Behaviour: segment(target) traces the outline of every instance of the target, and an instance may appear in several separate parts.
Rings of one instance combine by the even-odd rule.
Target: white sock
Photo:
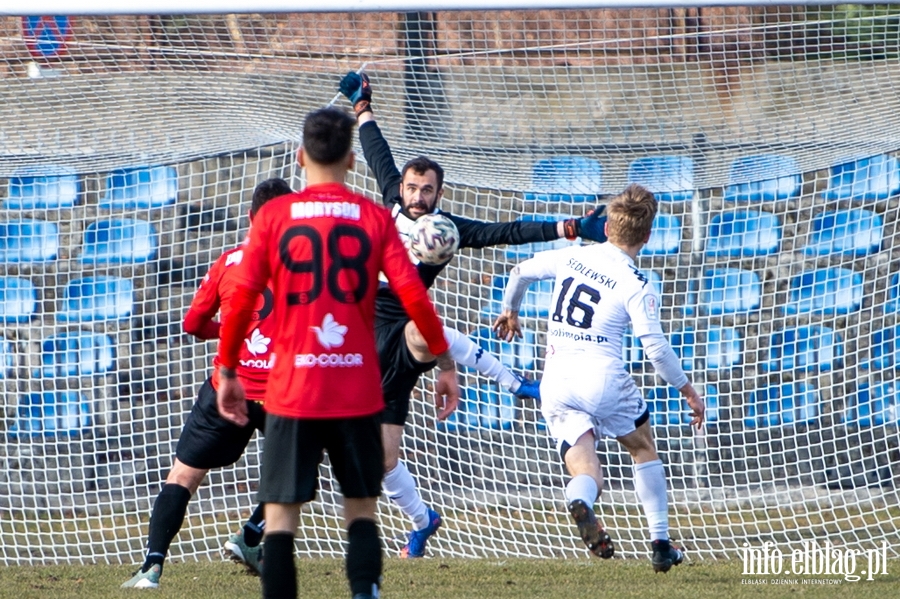
[[[651,540],[668,540],[668,509],[666,476],[662,461],[658,459],[653,461],[634,465],[634,478],[636,492],[641,502],[650,533]]]
[[[405,465],[402,461],[398,461],[397,466],[385,474],[383,481],[383,490],[387,497],[396,505],[412,520],[415,529],[419,530],[426,527],[429,523],[427,507],[424,503],[416,487],[416,483]]]
[[[449,351],[454,360],[458,363],[474,369],[497,382],[503,388],[511,392],[515,392],[521,384],[518,378],[501,363],[495,356],[455,329],[444,327],[444,334],[449,346]]]
[[[567,504],[569,504],[576,500],[582,500],[591,510],[599,495],[598,487],[594,478],[588,475],[582,474],[571,479],[566,486],[565,492]]]

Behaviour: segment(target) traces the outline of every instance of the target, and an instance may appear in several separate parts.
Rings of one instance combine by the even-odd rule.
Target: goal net
[[[810,540],[860,550],[898,547],[900,284],[898,213],[900,194],[900,6],[776,7],[767,5],[706,8],[478,11],[0,18],[0,536],[0,562],[7,564],[61,561],[130,563],[142,560],[151,505],[171,466],[179,432],[209,369],[217,345],[184,335],[180,322],[209,264],[244,237],[251,191],[261,180],[279,175],[299,189],[304,183],[294,161],[304,114],[329,103],[348,106],[336,91],[342,74],[364,68],[373,83],[375,113],[399,163],[423,153],[441,162],[447,173],[443,210],[486,221],[579,217],[633,181],[651,188],[661,202],[655,232],[637,262],[661,292],[664,329],[707,405],[709,422],[702,435],[691,432],[679,394],[657,377],[633,338],[626,343],[625,360],[649,402],[654,433],[668,473],[672,535],[694,560],[734,557],[769,540],[786,553]],[[402,454],[429,504],[444,516],[444,525],[429,547],[431,556],[587,558],[564,507],[565,472],[535,403],[516,399],[472,371],[461,376],[465,400],[450,422],[435,422],[428,375],[416,391]],[[560,243],[461,251],[431,291],[447,324],[471,335],[518,373],[541,377],[550,288],[534,286],[524,302],[525,340],[508,346],[487,335],[507,273],[516,262]],[[170,551],[174,559],[212,559],[254,507],[261,448],[255,437],[237,465],[209,472]],[[607,484],[597,508],[622,557],[647,556],[647,534],[628,455],[609,439],[598,446]],[[297,546],[302,555],[343,555],[339,491],[325,467],[320,497],[304,508]],[[379,511],[388,552],[410,524],[384,500]],[[376,200],[382,196],[362,159],[347,183]]]

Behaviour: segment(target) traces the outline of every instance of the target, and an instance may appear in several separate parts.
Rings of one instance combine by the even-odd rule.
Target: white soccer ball
[[[430,265],[439,265],[448,262],[454,255],[459,246],[460,236],[456,225],[447,217],[440,214],[427,214],[418,218],[409,230],[408,236],[410,253],[421,262]]]

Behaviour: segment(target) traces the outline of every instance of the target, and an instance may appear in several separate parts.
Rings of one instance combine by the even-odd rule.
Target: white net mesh
[[[137,17],[0,20],[0,429],[0,562],[137,561],[142,557],[150,508],[171,463],[177,437],[216,348],[181,333],[180,321],[207,266],[242,239],[250,192],[264,177],[283,176],[300,187],[293,159],[303,115],[333,100],[341,74],[365,66],[373,82],[375,111],[399,162],[424,152],[447,169],[446,211],[489,221],[579,215],[632,180],[648,185],[662,199],[659,226],[639,263],[662,288],[664,328],[711,407],[706,435],[692,436],[676,393],[664,387],[633,343],[626,356],[652,405],[655,434],[669,474],[673,534],[697,559],[732,555],[746,542],[796,543],[823,537],[861,550],[897,542],[898,388],[898,216],[900,128],[900,7],[766,8]],[[415,399],[403,453],[428,502],[444,515],[445,525],[429,548],[434,555],[583,557],[584,551],[562,506],[563,470],[533,403],[515,400],[472,372],[464,375],[466,402],[450,424],[436,425],[424,382]],[[494,301],[510,266],[539,247],[463,250],[432,291],[448,323],[479,338],[517,371],[540,377],[547,290],[536,288],[524,322],[529,334],[521,345],[507,346],[480,336],[496,314]],[[237,466],[212,472],[192,503],[171,555],[194,559],[211,557],[253,507],[259,448],[255,439]],[[630,459],[611,441],[600,445],[608,486],[599,508],[622,556],[644,555],[646,530],[633,489]],[[320,500],[306,507],[298,542],[304,555],[343,554],[335,487],[326,471]],[[385,536],[398,538],[410,525],[386,502],[380,509]],[[371,174],[361,164],[348,182],[379,199]]]

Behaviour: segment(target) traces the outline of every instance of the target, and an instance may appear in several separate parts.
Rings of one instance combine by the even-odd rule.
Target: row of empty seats
[[[87,377],[106,374],[113,371],[116,366],[116,353],[114,339],[106,334],[85,330],[73,330],[51,334],[40,342],[40,366],[31,373],[32,378],[56,378]],[[0,379],[8,378],[12,375],[16,362],[11,342],[3,341],[0,345]]]
[[[159,208],[176,203],[178,185],[176,168],[169,166],[141,167],[113,170],[106,178],[105,192],[99,203],[100,208],[129,210]],[[0,207],[12,210],[49,210],[71,208],[81,203],[81,186],[78,175],[72,169],[51,166],[39,169],[33,168],[21,171],[10,178],[7,196]]]
[[[113,276],[94,276],[70,280],[64,287],[60,307],[55,313],[55,318],[61,322],[81,322],[126,320],[131,317],[134,307],[134,283],[128,278]],[[38,301],[36,289],[29,279],[17,277],[0,277],[0,322],[23,324],[30,322],[38,313]]]
[[[761,154],[737,158],[732,162],[724,192],[724,200],[734,202],[766,202],[799,198],[802,188],[802,173],[796,160],[791,157],[775,154]],[[599,161],[581,156],[557,156],[536,161],[532,167],[531,188],[523,194],[526,201],[549,202],[595,202],[598,195],[609,192],[603,188],[603,167]],[[830,168],[830,177],[824,197],[830,200],[882,200],[900,193],[900,162],[889,154],[848,159]],[[638,158],[630,163],[627,172],[627,182],[640,184],[649,189],[660,202],[680,202],[693,200],[696,192],[694,181],[695,166],[692,157],[677,155],[658,155]]]
[[[157,233],[152,225],[144,220],[125,218],[117,218],[91,222],[84,230],[79,258],[84,264],[136,264],[146,262],[155,257],[159,244]],[[0,263],[35,263],[50,262],[58,258],[60,245],[59,229],[56,223],[33,219],[16,219],[0,222]]]
[[[775,384],[748,392],[743,400],[741,425],[746,430],[799,425],[814,425],[821,414],[819,392],[813,383],[805,381]],[[523,416],[520,404],[512,394],[499,392],[494,386],[466,386],[457,411],[438,427],[448,431],[461,431],[478,429],[495,430],[512,430]],[[848,427],[867,427],[900,424],[900,397],[895,383],[882,383],[873,386],[864,382],[853,396],[849,397],[837,420]],[[672,387],[655,387],[645,391],[652,424],[656,426],[687,426],[690,422],[690,410],[678,390]],[[706,422],[714,425],[728,422],[730,417],[722,411],[718,388],[709,383],[703,390],[706,406]],[[539,428],[545,428],[544,418],[539,417],[536,423]]]
[[[748,258],[771,255],[779,251],[783,236],[782,225],[777,215],[761,210],[732,210],[713,215],[707,229],[705,255],[711,258]],[[801,249],[806,256],[839,255],[853,257],[860,257],[880,251],[883,241],[884,222],[881,215],[866,209],[825,210],[813,217],[808,243]],[[678,254],[682,250],[683,229],[681,219],[676,215],[659,212],[654,220],[652,234],[649,241],[642,249],[641,256],[661,256]],[[536,252],[564,247],[570,243],[565,239],[552,242],[507,246],[504,251],[507,258],[516,261],[526,259]],[[562,220],[562,215],[528,216],[522,219]]]
[[[850,269],[838,267],[808,269],[790,278],[787,303],[777,307],[785,314],[798,314],[807,313],[828,315],[853,313],[861,308],[864,294],[863,275]],[[695,281],[688,281],[689,291],[679,298],[678,308],[685,314],[725,315],[746,314],[762,308],[763,284],[757,271],[730,267],[706,269],[700,279],[698,289]],[[553,280],[547,279],[530,284],[520,308],[520,316],[543,319],[549,316],[553,291]],[[489,301],[482,309],[482,315],[489,320],[500,314],[500,307],[508,277],[504,275],[493,278]],[[891,279],[890,300],[882,306],[885,312],[898,310],[900,291],[900,275],[894,274]],[[662,293],[662,278],[655,271],[644,271],[650,281],[655,285],[658,292]]]
[[[744,202],[785,200],[800,197],[803,176],[797,161],[788,155],[760,154],[736,158],[731,165],[724,197],[726,201]],[[534,162],[530,189],[524,193],[524,200],[546,202],[594,202],[604,191],[602,186],[603,168],[599,161],[581,156],[556,156]],[[100,200],[100,208],[129,210],[159,208],[175,203],[178,191],[177,170],[171,166],[141,167],[114,170],[106,176],[105,193]],[[66,167],[50,166],[42,168],[28,168],[10,177],[8,194],[1,207],[17,210],[40,210],[70,208],[79,204],[82,196],[78,174]],[[848,159],[832,167],[828,187],[824,194],[826,199],[882,200],[900,193],[900,162],[889,154]],[[663,202],[690,201],[695,195],[694,176],[695,166],[692,157],[677,155],[655,155],[638,158],[630,163],[627,174],[628,182],[640,183],[649,189]]]

